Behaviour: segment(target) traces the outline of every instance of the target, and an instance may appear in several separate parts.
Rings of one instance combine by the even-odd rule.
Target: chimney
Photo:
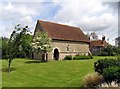
[[[105,36],[103,36],[102,39],[102,44],[103,44],[105,40]]]
[[[103,36],[102,39],[102,41],[105,41],[105,36]]]

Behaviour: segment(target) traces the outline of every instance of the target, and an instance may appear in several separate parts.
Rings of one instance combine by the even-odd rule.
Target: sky
[[[0,36],[9,37],[12,32],[14,29],[15,25],[20,24],[23,26],[29,25],[29,29],[33,34],[36,24],[37,20],[41,20],[50,21],[62,24],[78,27],[86,34],[93,32],[95,32],[98,36],[100,40],[104,35],[106,37],[106,41],[113,45],[115,45],[115,38],[118,37],[118,1],[120,0],[4,0],[0,2],[0,29],[2,33],[0,33]]]

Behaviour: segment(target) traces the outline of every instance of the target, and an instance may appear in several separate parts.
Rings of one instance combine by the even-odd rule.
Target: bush
[[[67,55],[64,59],[65,60],[72,60],[72,56],[71,55]]]
[[[108,56],[108,53],[106,52],[102,52],[97,55],[99,56]]]
[[[92,88],[92,89],[96,87],[103,82],[104,82],[104,80],[102,76],[97,73],[93,74],[88,74],[83,78],[85,79],[83,79],[85,83],[84,86],[84,87],[88,89],[88,88]]]
[[[112,66],[112,67],[105,68],[103,71],[103,76],[106,82],[109,83],[114,82],[112,81],[119,83],[120,83],[120,67],[116,66]]]
[[[73,60],[77,60],[86,59],[90,59],[94,58],[90,55],[91,56],[81,55],[78,55],[74,56]]]
[[[116,56],[119,61],[120,59],[120,55],[118,55]]]
[[[107,68],[111,66],[120,66],[120,60],[116,59],[109,59],[105,58],[107,59],[100,59],[96,62],[94,62],[94,68],[95,72],[98,72],[99,74],[103,74],[103,71],[106,67]]]
[[[98,56],[116,56],[118,54],[114,52],[107,53],[109,52],[102,52],[97,55]]]

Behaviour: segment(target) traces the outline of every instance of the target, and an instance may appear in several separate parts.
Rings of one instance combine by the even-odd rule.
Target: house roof
[[[76,41],[89,42],[89,38],[86,36],[84,34],[81,30],[80,28],[66,25],[55,23],[46,21],[38,20],[38,23],[36,24],[41,25],[38,27],[42,27],[38,29],[41,30],[42,30],[48,33],[48,36],[53,39],[62,40]]]
[[[90,47],[101,46],[103,47],[108,45],[109,44],[105,41],[101,40],[97,40],[95,41],[91,41],[90,43]]]

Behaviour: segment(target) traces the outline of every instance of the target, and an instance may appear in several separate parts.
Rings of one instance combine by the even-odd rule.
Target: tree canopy
[[[35,53],[39,53],[40,51],[43,52],[43,59],[41,60],[46,61],[47,61],[47,54],[45,53],[52,51],[51,40],[51,38],[49,38],[47,33],[42,31],[38,31],[40,32],[36,32],[33,38],[32,46],[33,50]],[[44,59],[45,57],[46,55],[46,59]]]
[[[41,32],[36,32],[34,37],[33,38],[32,47],[35,53],[36,52],[43,51],[47,51],[48,52],[52,50],[51,42],[51,38],[49,38],[47,33],[45,32],[39,31]]]
[[[16,58],[19,53],[20,53],[20,55],[24,54],[26,50],[26,47],[28,47],[27,44],[28,44],[26,40],[25,40],[28,36],[29,33],[28,28],[29,30],[28,26],[22,27],[24,28],[20,27],[20,23],[19,25],[15,26],[15,28],[11,35],[9,40],[8,43],[7,49],[8,61],[9,62],[8,65],[9,63],[8,68],[10,72],[10,66],[13,59]],[[24,53],[21,53],[22,52]]]
[[[3,37],[1,37],[1,45],[2,55],[2,59],[6,59],[7,57],[7,49],[9,38]]]

